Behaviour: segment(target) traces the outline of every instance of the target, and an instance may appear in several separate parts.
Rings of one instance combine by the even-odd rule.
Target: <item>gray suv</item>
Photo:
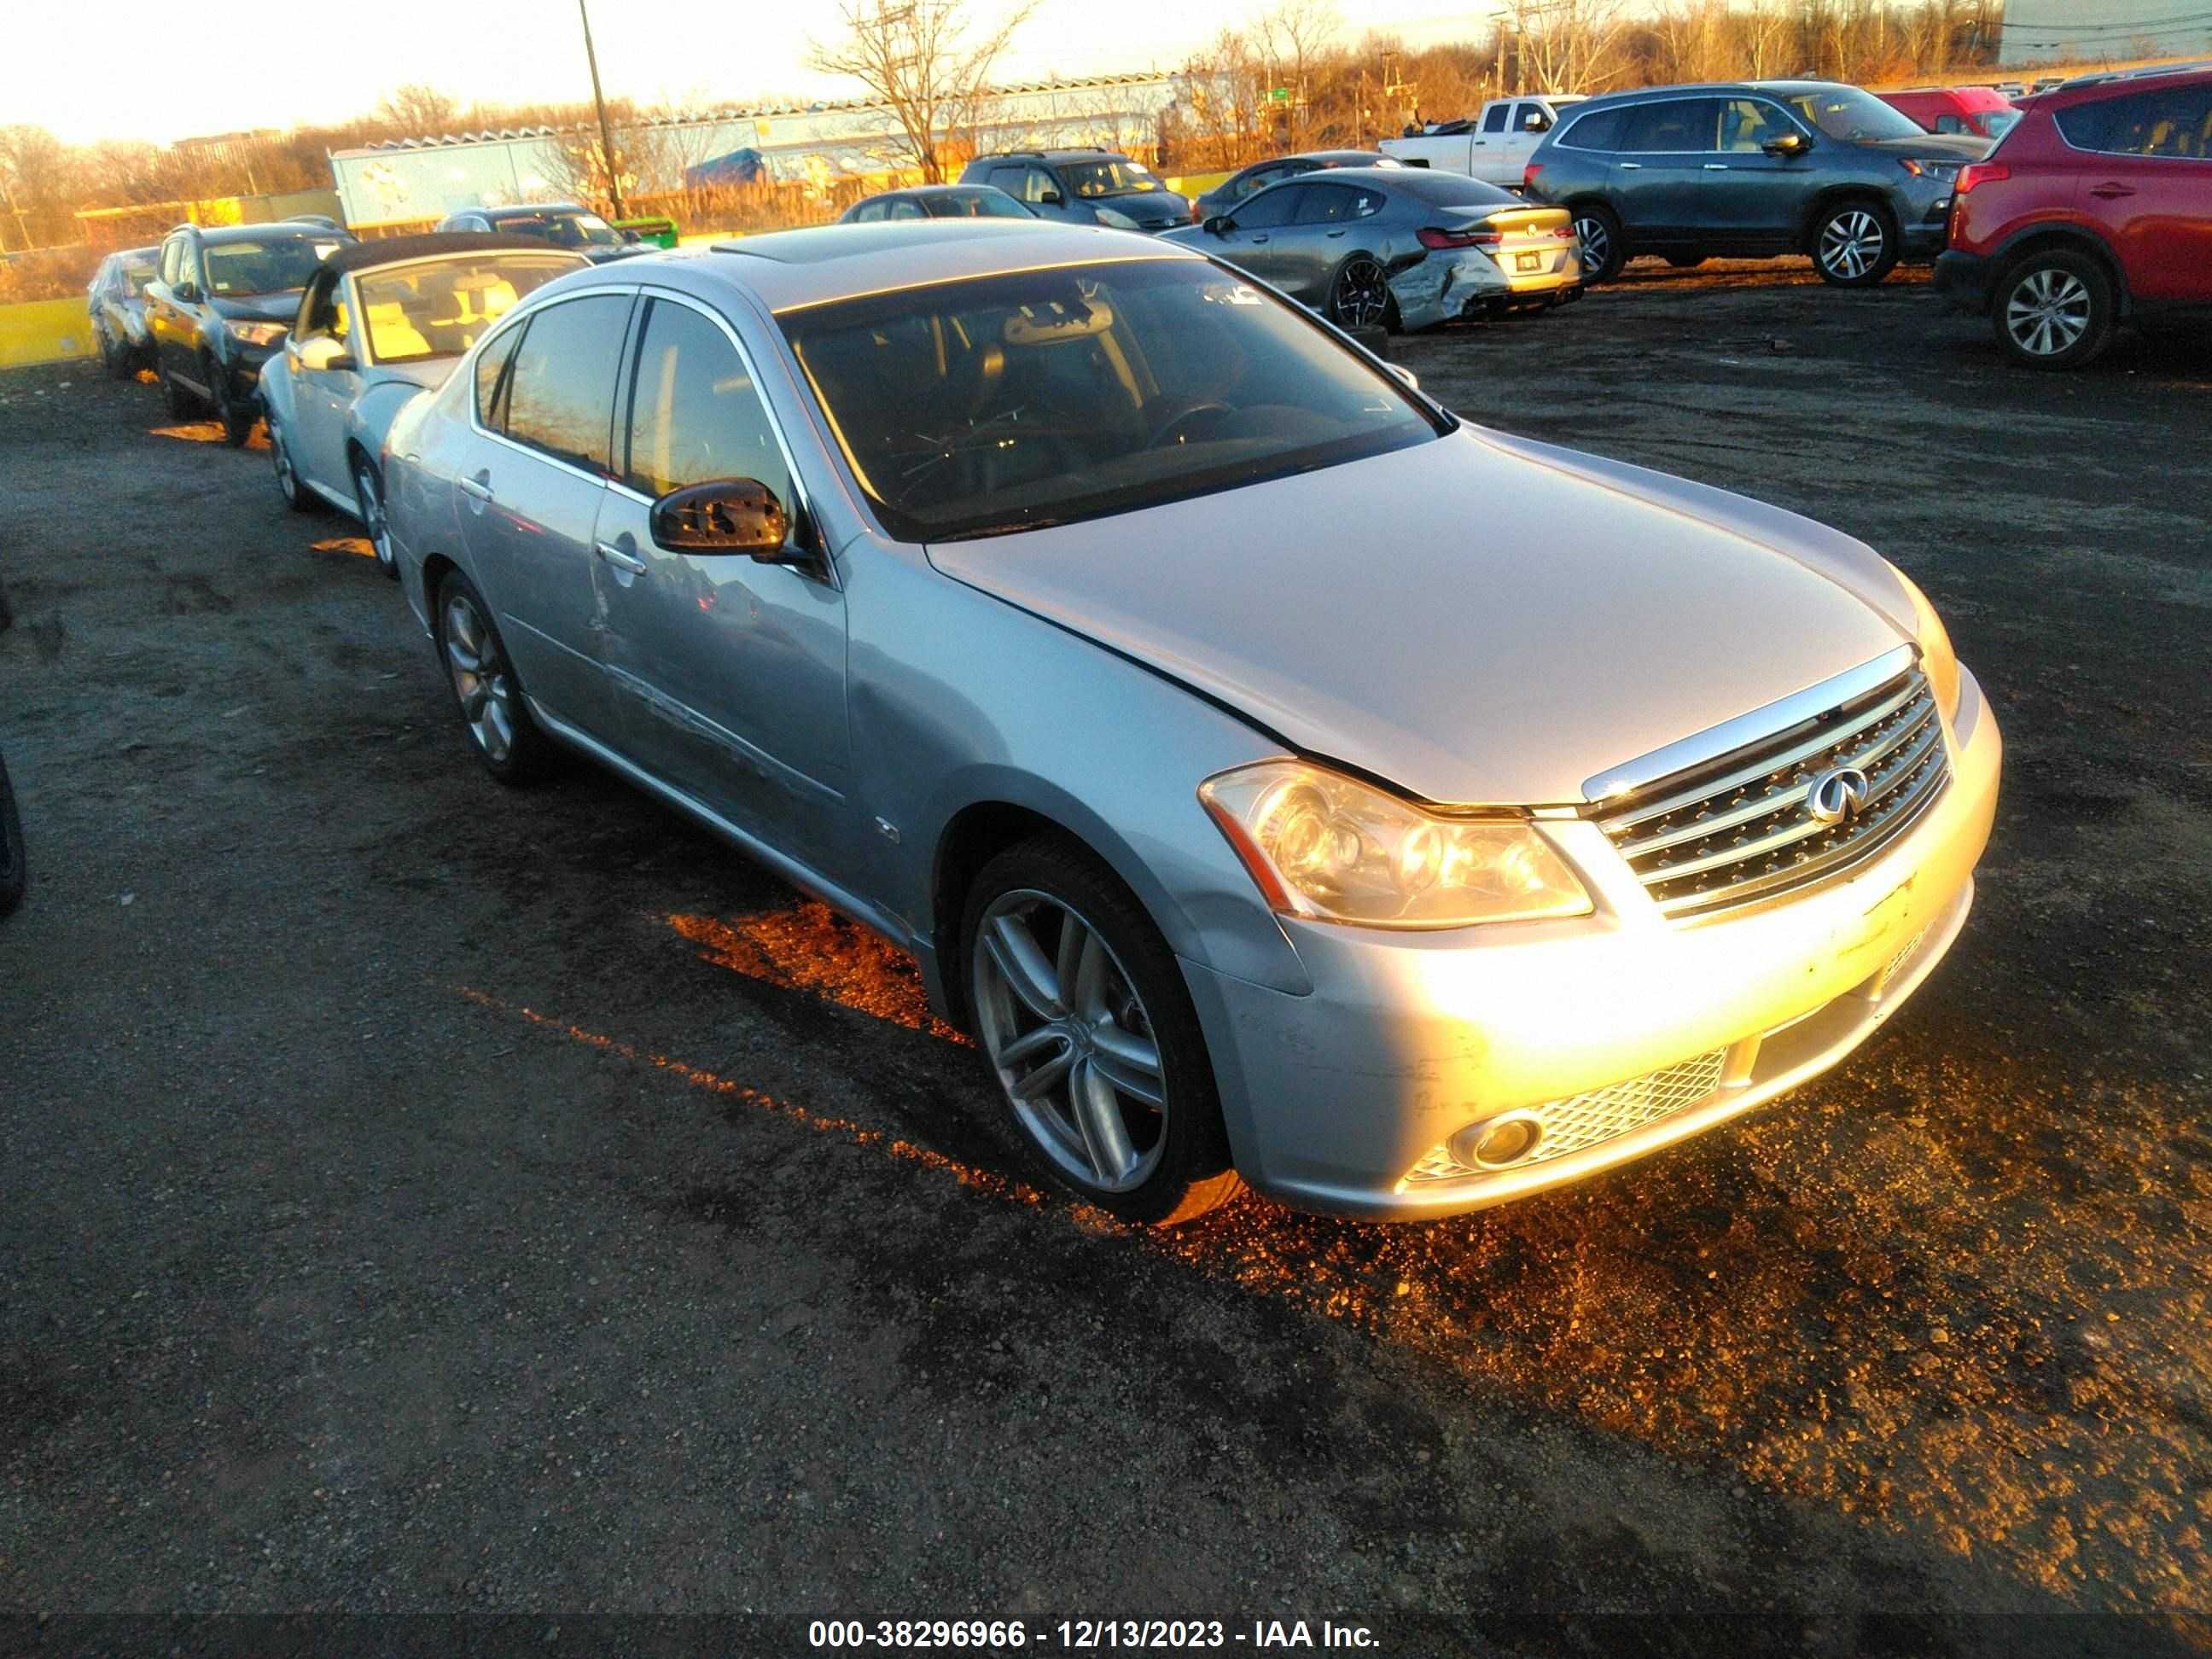
[[[1144,166],[1117,152],[1087,148],[1007,152],[979,155],[962,172],[960,184],[993,185],[1015,198],[1043,219],[1155,233],[1191,222],[1191,207],[1187,198],[1169,189]]]
[[[1526,167],[1528,191],[1573,213],[1589,281],[1608,281],[1632,255],[1657,254],[1686,267],[1711,257],[1765,257],[1804,252],[1827,282],[1849,288],[1879,283],[1902,258],[1930,260],[1944,244],[1946,218],[1958,169],[1989,153],[1988,139],[1932,133],[1858,87],[1815,81],[1771,81],[1649,88],[1589,100],[1544,138]]]

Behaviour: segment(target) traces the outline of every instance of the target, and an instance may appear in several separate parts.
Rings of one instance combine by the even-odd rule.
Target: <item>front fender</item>
[[[290,358],[281,347],[264,365],[259,380],[259,386],[265,419],[273,425],[292,422],[295,416],[295,390]]]

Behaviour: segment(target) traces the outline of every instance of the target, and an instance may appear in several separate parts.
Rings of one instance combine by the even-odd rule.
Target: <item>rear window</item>
[[[1420,169],[1408,169],[1393,175],[1389,188],[1434,206],[1492,206],[1516,204],[1519,199],[1499,187],[1462,176]]]
[[[2212,82],[2147,89],[2074,106],[2055,112],[2055,120],[2067,142],[2077,149],[2111,153],[2197,160],[2212,159]]]

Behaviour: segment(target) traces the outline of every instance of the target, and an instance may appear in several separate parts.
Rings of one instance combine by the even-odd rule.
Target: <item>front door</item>
[[[619,417],[618,481],[607,490],[599,516],[595,578],[605,623],[606,665],[620,705],[624,752],[671,784],[809,866],[830,872],[849,862],[844,810],[850,769],[846,704],[846,609],[825,561],[805,568],[757,561],[746,554],[677,552],[657,546],[649,529],[652,501],[678,488],[744,477],[766,484],[793,517],[795,541],[809,535],[783,448],[734,333],[696,304],[660,293],[649,297]]]
[[[1218,237],[1209,237],[1202,246],[1264,282],[1279,286],[1285,273],[1285,249],[1277,247],[1277,238],[1288,231],[1310,185],[1291,182],[1273,187],[1255,196],[1235,210],[1229,227]]]
[[[306,477],[347,501],[353,500],[352,481],[345,454],[345,418],[361,389],[362,375],[357,359],[356,368],[304,368],[299,349],[304,339],[327,335],[348,354],[358,353],[364,343],[354,332],[345,291],[351,286],[342,275],[334,278],[325,272],[311,283],[300,325],[286,341],[285,349],[290,360],[296,432],[289,434],[294,462]]]
[[[1788,251],[1796,244],[1816,162],[1810,152],[1795,156],[1767,155],[1764,146],[1790,133],[1811,137],[1776,104],[1761,98],[1740,97],[1721,100],[1717,152],[1705,158],[1706,186],[1699,199],[1701,229],[1711,241],[1749,252]]]
[[[1720,161],[1714,153],[1720,100],[1706,97],[1659,100],[1637,107],[1629,120],[1613,170],[1613,182],[1632,250],[1692,244],[1697,239],[1701,199],[1709,184],[1707,164]]]
[[[495,387],[479,434],[455,483],[472,564],[519,677],[530,696],[559,720],[613,743],[618,722],[602,662],[600,619],[592,578],[594,534],[611,462],[611,416],[620,354],[635,295],[626,291],[591,293],[535,311]]]

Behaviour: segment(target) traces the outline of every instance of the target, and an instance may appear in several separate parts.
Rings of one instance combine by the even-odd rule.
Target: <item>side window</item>
[[[882,221],[885,216],[884,203],[878,200],[862,204],[854,211],[853,222],[874,222]]]
[[[1547,130],[1553,124],[1552,118],[1542,105],[1532,102],[1525,102],[1517,106],[1514,123],[1514,131],[1539,132]]]
[[[1239,199],[1247,198],[1288,176],[1286,169],[1281,167],[1272,166],[1259,169],[1248,175],[1238,184],[1236,193]]]
[[[1307,186],[1303,192],[1294,222],[1301,225],[1343,222],[1352,217],[1357,192],[1349,187],[1337,185],[1316,184]]]
[[[1719,100],[1708,99],[1680,99],[1648,104],[1635,109],[1620,148],[1630,153],[1711,152],[1716,146]]]
[[[173,286],[180,278],[182,267],[181,261],[181,239],[173,238],[162,244],[159,264],[160,279],[166,284]]]
[[[1024,176],[1028,170],[1021,166],[1001,164],[992,167],[987,176],[986,182],[1023,200]]]
[[[554,304],[535,313],[509,371],[504,422],[507,435],[561,459],[597,472],[611,472],[610,428],[618,362],[632,296],[627,293],[595,295]]]
[[[720,326],[688,306],[655,300],[647,315],[635,364],[623,450],[623,482],[654,498],[688,485],[733,477],[751,477],[767,486],[788,509],[794,501],[790,477],[764,404],[737,350]]]
[[[1617,149],[1631,110],[1623,106],[1591,112],[1573,118],[1554,142],[1561,146],[1599,152],[1610,152]]]
[[[1302,198],[1316,186],[1292,184],[1279,186],[1255,197],[1236,210],[1235,224],[1237,230],[1270,229],[1292,223]]]
[[[2212,88],[2202,85],[2159,88],[2113,98],[2058,112],[2062,131],[2071,143],[2110,153],[2195,160],[2212,158]]]
[[[345,308],[340,298],[343,278],[332,281],[318,282],[311,288],[301,328],[303,335],[326,334],[343,341],[347,332]]]
[[[1506,130],[1512,106],[1504,103],[1493,104],[1485,114],[1481,131],[1486,134],[1502,133]]]
[[[883,217],[890,220],[916,220],[926,216],[921,206],[912,198],[898,198],[884,204]]]
[[[204,295],[208,286],[203,272],[202,250],[188,238],[181,243],[180,268],[183,281],[191,284]]]
[[[1775,106],[1756,99],[1740,98],[1725,100],[1721,106],[1719,149],[1731,153],[1758,153],[1765,144],[1796,130]]]
[[[474,367],[474,398],[478,422],[489,429],[502,430],[506,414],[504,393],[507,386],[505,371],[529,325],[526,321],[508,330],[492,341],[478,354]]]

